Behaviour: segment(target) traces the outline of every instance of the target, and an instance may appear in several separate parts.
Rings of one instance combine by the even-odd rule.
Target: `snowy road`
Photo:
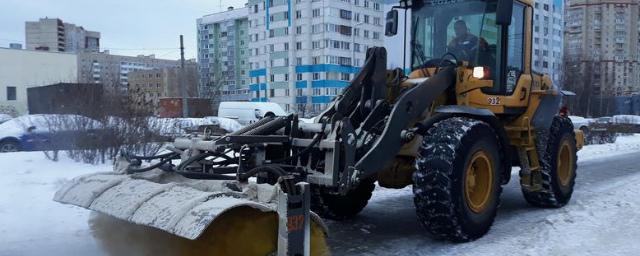
[[[587,147],[579,156],[586,160],[580,160],[575,190],[572,200],[566,207],[559,209],[540,209],[528,205],[520,192],[517,174],[512,175],[511,182],[505,186],[501,197],[502,203],[491,231],[484,237],[474,242],[463,244],[456,244],[430,239],[415,217],[412,192],[410,187],[400,190],[394,190],[377,187],[372,199],[367,207],[356,219],[344,222],[329,222],[331,249],[341,255],[542,255],[637,255],[640,251],[640,196],[640,152],[633,152],[640,144],[629,144],[630,148],[613,145],[599,145]]]
[[[637,255],[640,251],[640,202],[640,198],[636,197],[640,190],[640,170],[638,166],[639,152],[608,158],[604,161],[585,161],[580,163],[575,194],[571,203],[563,209],[540,209],[529,206],[524,200],[520,192],[517,176],[512,177],[512,181],[506,186],[502,195],[502,203],[492,230],[484,237],[468,244],[456,244],[431,240],[417,221],[413,204],[411,187],[398,191],[378,188],[370,204],[355,220],[344,222],[330,222],[329,226],[331,233],[330,241],[333,251],[343,255],[509,255],[513,254],[522,255]]]
[[[329,222],[331,247],[334,255],[563,255],[637,255],[640,250],[640,208],[640,170],[638,166],[640,155],[640,136],[625,137],[615,144],[589,146],[579,153],[579,165],[577,185],[572,202],[563,209],[539,209],[528,206],[520,194],[516,175],[506,187],[502,195],[502,204],[492,230],[484,237],[474,242],[463,244],[453,244],[430,239],[416,220],[412,199],[411,187],[396,191],[378,187],[370,204],[356,219],[345,222]],[[96,232],[95,227],[90,228],[88,211],[73,206],[61,205],[51,201],[52,195],[64,180],[85,173],[109,170],[109,166],[91,166],[72,162],[67,159],[54,163],[45,160],[42,153],[16,153],[12,154],[0,154],[0,242],[0,255],[107,255],[100,244],[92,237]],[[130,247],[115,254],[132,253]]]

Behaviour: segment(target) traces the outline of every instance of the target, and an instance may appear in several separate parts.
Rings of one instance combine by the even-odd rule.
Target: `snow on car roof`
[[[33,115],[25,115],[14,118],[4,123],[0,124],[0,138],[9,137],[19,137],[23,135],[28,128],[32,126],[41,131],[49,131],[52,127],[61,130],[70,130],[81,127],[84,128],[97,128],[102,125],[97,121],[84,116],[69,114],[35,114]]]

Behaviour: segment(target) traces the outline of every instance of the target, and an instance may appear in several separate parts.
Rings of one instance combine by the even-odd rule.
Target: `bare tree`
[[[64,151],[68,157],[75,160],[94,164],[114,160],[120,152],[126,151],[137,154],[148,155],[156,154],[168,139],[160,135],[161,126],[154,123],[156,119],[151,117],[148,112],[139,110],[129,103],[128,97],[116,91],[112,91],[104,94],[99,104],[92,104],[88,101],[81,109],[91,109],[81,115],[48,115],[46,120],[51,139],[51,150],[45,152],[48,158],[58,160],[58,151]]]

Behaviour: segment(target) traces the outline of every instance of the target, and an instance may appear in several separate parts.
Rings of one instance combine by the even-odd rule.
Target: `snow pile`
[[[221,128],[231,132],[234,132],[241,129],[243,127],[240,123],[235,120],[228,118],[221,117],[217,117],[211,116],[213,117],[206,117],[203,119],[209,120],[213,125],[217,125]]]
[[[578,161],[587,160],[591,160],[604,158],[628,153],[636,152],[640,151],[640,134],[634,134],[636,135],[624,136],[619,136],[616,141],[616,143],[601,144],[585,146],[583,149],[578,152]]]
[[[612,117],[612,122],[618,124],[640,124],[640,116],[632,115],[617,115]]]
[[[43,132],[45,133],[55,131],[71,131],[81,129],[90,129],[99,128],[103,126],[100,122],[80,115],[54,114],[40,114],[36,115],[26,115],[15,118],[0,124],[0,138],[7,137],[19,137],[25,133],[29,127],[34,127],[36,132]]]
[[[171,136],[176,136],[185,135],[185,129],[192,128],[204,125],[215,125],[228,132],[233,132],[242,128],[242,125],[232,119],[220,117],[213,117],[198,118],[149,118],[149,126],[152,130],[157,131],[162,135]]]

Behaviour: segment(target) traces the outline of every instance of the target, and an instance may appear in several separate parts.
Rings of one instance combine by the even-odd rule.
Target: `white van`
[[[217,116],[221,117],[233,119],[239,122],[240,124],[245,125],[252,123],[266,116],[286,116],[287,114],[279,104],[271,102],[220,102]]]

